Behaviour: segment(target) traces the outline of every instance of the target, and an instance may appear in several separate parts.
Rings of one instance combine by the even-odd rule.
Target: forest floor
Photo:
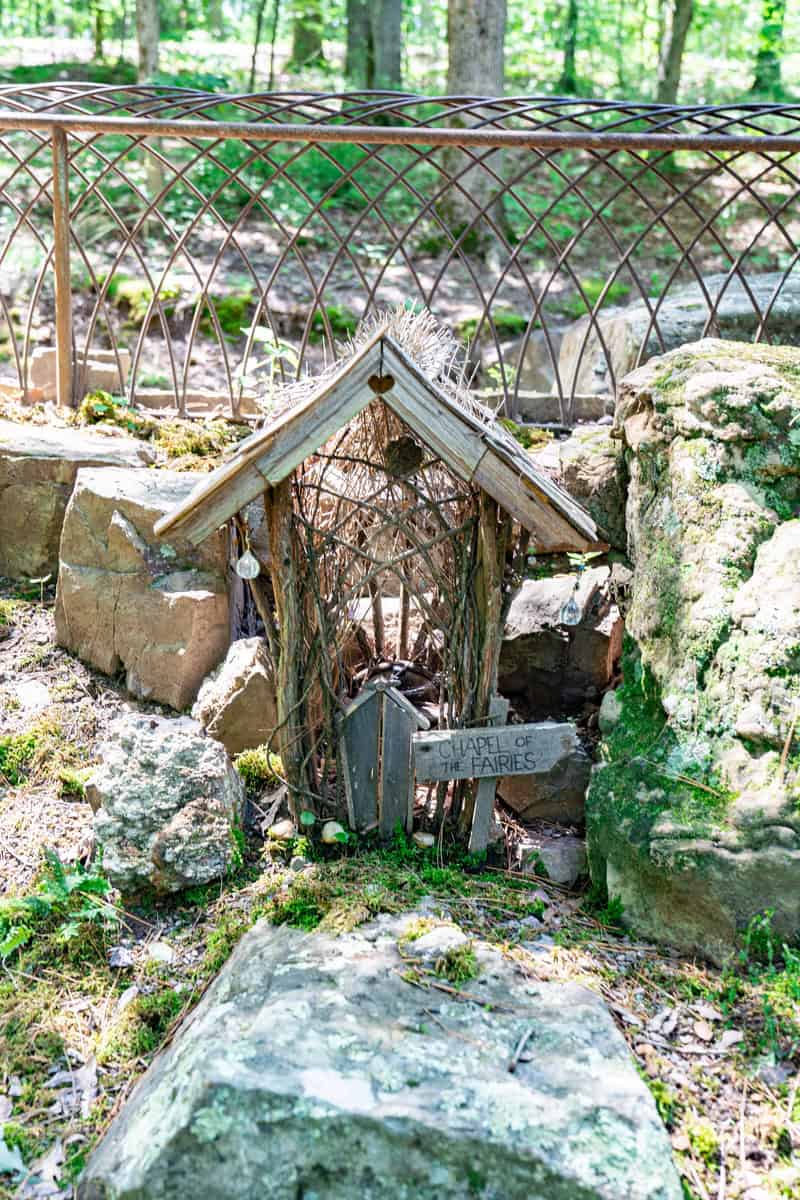
[[[299,847],[314,859],[313,867],[295,875],[285,865],[294,846],[274,858],[253,825],[241,867],[225,881],[166,900],[148,896],[125,902],[108,889],[91,854],[91,812],[82,790],[108,722],[125,707],[140,708],[118,684],[84,667],[54,643],[52,592],[0,587],[0,931],[7,922],[0,955],[0,1197],[69,1197],[88,1153],[176,1023],[192,1007],[247,928],[259,917],[304,928],[349,929],[377,912],[410,910],[426,895],[469,934],[494,943],[531,979],[579,981],[603,996],[625,1037],[670,1134],[687,1196],[700,1200],[800,1200],[800,957],[774,944],[767,921],[751,928],[740,953],[721,971],[626,936],[615,904],[598,911],[589,894],[573,894],[544,880],[418,848],[403,838],[384,848],[364,843],[332,848]],[[14,918],[28,940],[14,950],[7,930],[20,897],[36,897]],[[265,781],[249,776],[254,813]]]

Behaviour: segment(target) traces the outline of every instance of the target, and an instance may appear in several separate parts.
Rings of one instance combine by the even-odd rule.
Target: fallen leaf
[[[115,1015],[119,1016],[139,994],[139,988],[135,983],[126,988],[119,997],[115,1006]]]
[[[690,1142],[688,1137],[685,1133],[679,1132],[672,1135],[671,1142],[673,1149],[677,1151],[688,1151],[690,1148]]]
[[[31,1164],[30,1169],[31,1175],[38,1176],[39,1182],[58,1185],[58,1180],[65,1161],[65,1156],[61,1139],[57,1138],[51,1147]]]
[[[25,1168],[19,1148],[15,1146],[9,1148],[3,1139],[4,1138],[0,1138],[0,1174],[12,1174],[23,1173]]]
[[[717,1047],[721,1050],[727,1050],[744,1041],[744,1035],[741,1030],[723,1030],[717,1043]]]
[[[148,957],[153,961],[165,964],[171,963],[175,957],[175,951],[169,944],[163,941],[153,941],[148,945],[147,950]]]
[[[724,1019],[723,1015],[720,1011],[710,1004],[704,1001],[700,1001],[692,1006],[692,1010],[701,1017],[709,1021],[719,1022]]]
[[[693,1023],[693,1029],[696,1036],[703,1042],[711,1042],[714,1038],[714,1032],[710,1024],[704,1020],[698,1020]]]

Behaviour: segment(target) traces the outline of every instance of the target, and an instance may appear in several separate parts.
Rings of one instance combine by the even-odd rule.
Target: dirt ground
[[[312,865],[296,875],[287,868],[288,856],[254,836],[241,869],[223,882],[170,899],[109,897],[106,923],[85,927],[78,940],[65,940],[63,923],[43,923],[23,950],[0,959],[0,1147],[19,1152],[21,1170],[0,1176],[0,1197],[70,1197],[86,1155],[160,1045],[213,977],[240,936],[258,915],[311,928],[345,929],[382,910],[412,908],[422,895],[433,895],[444,914],[471,934],[495,942],[532,979],[578,980],[603,995],[626,1038],[669,1130],[687,1196],[702,1200],[798,1200],[800,1193],[800,956],[758,963],[753,943],[721,971],[634,939],[620,929],[618,913],[541,879],[492,867],[480,871],[434,848],[349,846],[334,853],[306,846]],[[80,791],[109,722],[127,707],[137,708],[120,685],[86,668],[54,644],[52,587],[40,597],[7,585],[0,589],[6,623],[0,627],[0,743],[32,732],[36,745],[17,782],[0,783],[0,899],[35,893],[43,877],[44,848],[54,850],[65,865],[91,860],[91,812]]]

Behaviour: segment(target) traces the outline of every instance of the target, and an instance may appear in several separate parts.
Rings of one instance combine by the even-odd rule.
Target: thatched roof
[[[597,529],[587,511],[533,465],[532,460],[490,411],[476,402],[453,367],[452,345],[442,338],[428,314],[417,318],[399,313],[386,318],[366,333],[366,340],[352,346],[348,357],[317,381],[305,380],[285,397],[281,412],[264,428],[241,443],[232,458],[202,481],[185,501],[155,525],[159,537],[178,532],[197,544],[270,486],[282,481],[378,397],[459,479],[482,488],[532,534],[532,544],[539,552],[584,551],[601,546]]]

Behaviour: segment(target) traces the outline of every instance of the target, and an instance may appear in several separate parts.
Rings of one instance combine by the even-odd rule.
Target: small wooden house
[[[270,541],[270,561],[254,588],[275,665],[279,719],[275,740],[295,808],[344,815],[338,748],[342,717],[372,667],[409,658],[430,682],[426,696],[441,729],[490,721],[506,602],[528,553],[588,552],[600,546],[596,525],[582,507],[534,466],[529,456],[491,413],[476,403],[452,369],[453,347],[429,316],[398,313],[381,322],[349,356],[315,385],[305,382],[282,413],[240,445],[235,454],[155,527],[162,538],[177,531],[197,543],[263,496]],[[460,784],[449,811],[470,822],[470,787]]]

